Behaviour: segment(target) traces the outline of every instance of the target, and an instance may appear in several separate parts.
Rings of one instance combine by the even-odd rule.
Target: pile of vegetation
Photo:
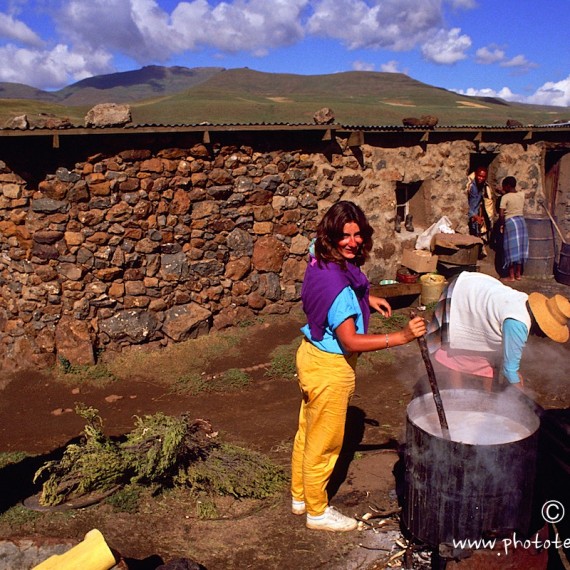
[[[245,498],[264,499],[282,490],[286,477],[284,471],[261,454],[219,441],[218,435],[207,420],[190,418],[186,413],[180,417],[167,416],[161,413],[136,418],[136,426],[131,432],[120,438],[110,438],[103,433],[103,423],[97,409],[78,405],[76,412],[87,421],[80,443],[71,443],[65,448],[61,459],[47,462],[35,472],[34,483],[42,482],[42,489],[38,499],[41,506],[52,506],[75,502],[92,495],[106,496],[126,486],[138,485],[151,488],[155,492],[183,485],[197,494],[232,496],[239,499]]]

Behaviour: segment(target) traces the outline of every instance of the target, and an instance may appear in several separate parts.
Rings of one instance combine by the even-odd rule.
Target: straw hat
[[[557,342],[564,343],[569,339],[570,333],[568,326],[568,321],[570,318],[570,301],[564,296],[557,294],[550,298],[540,293],[534,292],[529,295],[528,300],[532,313],[540,328],[548,337]]]

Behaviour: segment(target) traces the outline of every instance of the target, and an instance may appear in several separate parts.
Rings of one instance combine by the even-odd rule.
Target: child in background
[[[499,220],[503,234],[503,246],[504,268],[508,270],[508,276],[504,279],[510,282],[521,279],[522,267],[529,255],[529,245],[528,234],[524,216],[525,195],[516,191],[516,179],[510,175],[502,181],[503,195],[500,201]]]

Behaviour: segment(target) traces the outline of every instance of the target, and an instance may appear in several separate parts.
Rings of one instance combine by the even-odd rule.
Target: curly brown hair
[[[339,201],[330,208],[323,217],[317,228],[317,237],[315,243],[315,255],[318,261],[333,262],[344,267],[346,261],[338,250],[338,244],[344,235],[344,226],[349,223],[356,223],[360,230],[360,234],[363,240],[356,257],[354,263],[359,266],[365,262],[372,248],[373,243],[372,236],[374,232],[361,208],[351,201]]]

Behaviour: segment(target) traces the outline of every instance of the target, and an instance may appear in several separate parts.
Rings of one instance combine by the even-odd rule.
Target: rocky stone
[[[226,242],[231,251],[234,256],[238,257],[251,256],[253,252],[253,238],[247,231],[237,228],[228,235]]]
[[[403,126],[422,127],[427,127],[432,128],[436,126],[439,121],[438,117],[431,115],[423,115],[419,118],[413,117],[409,117],[402,119]]]
[[[132,121],[130,106],[126,105],[120,105],[113,103],[104,103],[96,105],[91,109],[90,109],[85,117],[85,126],[90,127],[103,127],[124,126]]]
[[[253,266],[258,270],[262,271],[279,272],[282,266],[287,253],[287,249],[284,244],[273,236],[262,236],[254,245],[252,260]]]
[[[5,124],[5,128],[10,129],[14,129],[25,130],[29,128],[29,123],[27,115],[23,114],[25,115],[20,115],[7,120]]]
[[[69,209],[69,203],[65,201],[58,200],[54,200],[49,198],[40,198],[32,201],[31,207],[33,212],[49,214],[52,214],[57,212],[64,213]]]
[[[55,335],[55,343],[58,359],[67,361],[71,364],[76,365],[91,365],[95,363],[92,336],[87,321],[83,320],[78,320],[67,317],[63,317],[57,325]]]
[[[315,112],[313,116],[313,119],[316,124],[324,125],[334,123],[335,119],[335,115],[333,110],[327,107],[324,107]]]
[[[245,277],[250,270],[251,266],[251,261],[249,256],[245,256],[238,259],[229,261],[226,265],[225,273],[225,277],[226,277],[235,281],[238,281]]]
[[[184,306],[176,306],[166,312],[163,330],[166,335],[173,340],[178,342],[191,338],[195,338],[200,335],[207,333],[210,328],[210,320],[212,315],[210,311],[202,307],[196,303],[191,303]]]
[[[101,320],[99,324],[100,330],[114,341],[119,341],[125,339],[134,344],[139,344],[149,340],[156,331],[159,324],[154,314],[146,311],[132,310],[120,312],[107,319]]]

